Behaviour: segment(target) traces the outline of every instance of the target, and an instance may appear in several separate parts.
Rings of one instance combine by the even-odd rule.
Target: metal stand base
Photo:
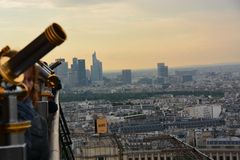
[[[28,159],[26,157],[26,144],[23,144],[19,145],[14,145],[4,146],[0,146],[0,155],[1,155],[0,159],[5,160],[24,160]]]

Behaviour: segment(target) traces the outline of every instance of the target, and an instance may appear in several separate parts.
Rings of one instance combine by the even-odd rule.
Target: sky
[[[102,61],[104,71],[127,69],[139,69],[156,68],[158,63],[163,62],[170,67],[177,67],[199,65],[219,64],[240,63],[240,0],[40,0],[0,0],[0,48],[8,45],[13,49],[18,50],[22,49],[36,37],[44,31],[46,27],[55,22],[62,26],[67,35],[67,40],[61,45],[55,48],[42,59],[49,63],[54,61],[58,58],[65,58],[70,67],[73,57],[86,60],[86,68],[90,69],[92,53],[96,51],[98,59]]]

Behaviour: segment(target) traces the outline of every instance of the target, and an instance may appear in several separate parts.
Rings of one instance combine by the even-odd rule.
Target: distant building
[[[72,63],[71,68],[73,71],[77,71],[78,69],[78,60],[75,56],[72,60]]]
[[[88,160],[210,160],[210,158],[198,150],[180,141],[174,137],[166,135],[160,135],[154,136],[142,135],[126,136],[118,137],[115,135],[100,135],[102,134],[94,136],[88,137],[87,138],[84,143],[79,142],[75,141],[73,146],[74,150],[74,156],[76,160],[83,160],[81,159]]]
[[[117,124],[112,124],[108,127],[112,134],[113,133],[129,134],[142,133],[150,132],[161,131],[166,130],[172,128],[195,128],[212,127],[221,126],[225,125],[225,121],[218,118],[211,119],[209,118],[196,118],[194,119],[189,120],[185,119],[181,120],[179,119],[176,121],[169,122],[165,123],[166,122],[158,124],[159,121],[154,120],[150,121],[149,120],[145,121],[146,120],[140,121],[141,120],[129,122],[131,121],[129,121],[125,123],[121,123],[121,125]]]
[[[193,80],[193,76],[196,75],[197,71],[198,70],[188,70],[186,71],[175,71],[175,75],[179,76],[181,80],[181,82],[185,82],[192,81]]]
[[[132,73],[130,69],[124,69],[126,70],[122,70],[122,80],[123,84],[131,84],[132,82]]]
[[[95,50],[92,56],[92,60],[91,71],[91,80],[93,83],[99,81],[103,81],[103,76],[102,63],[101,61],[97,59],[96,54]]]
[[[87,83],[86,71],[85,64],[85,60],[83,59],[79,59],[78,62],[78,75],[79,85],[81,86],[85,86]]]
[[[71,72],[70,77],[70,82],[72,87],[77,86],[79,84],[78,73],[78,60],[75,56],[72,60],[71,70],[70,74]]]
[[[182,71],[175,71],[175,75],[181,76],[186,75],[192,75],[192,76],[196,75],[197,71],[198,70],[186,70]]]
[[[80,86],[84,86],[87,85],[87,79],[86,75],[85,60],[83,59],[77,59],[75,56],[72,60],[71,68],[69,74],[69,82],[72,87]]]
[[[88,85],[91,79],[91,71],[88,69],[86,69],[86,73],[87,83]]]
[[[191,75],[183,75],[182,78],[182,82],[188,82],[193,80],[193,76]]]
[[[158,77],[168,77],[168,66],[164,66],[166,65],[163,63],[158,63],[157,66]]]
[[[206,141],[206,147],[203,147],[199,149],[202,152],[208,155],[214,159],[212,160],[239,160],[240,158],[240,138],[236,137],[228,137],[224,138],[218,137],[220,138],[207,138]]]
[[[226,146],[232,146],[228,148],[236,148],[239,149],[240,147],[240,138],[238,137],[228,137],[224,138],[220,137],[221,138],[208,138],[206,141],[206,147],[209,148],[221,148],[225,147],[227,148]]]
[[[61,61],[62,63],[56,68],[54,70],[57,76],[59,76],[59,78],[60,78],[63,85],[69,85],[69,81],[68,66],[68,62],[66,62],[64,58],[59,58],[61,59],[57,59],[54,61]]]
[[[198,106],[190,107],[185,108],[185,109],[189,114],[191,117],[198,118],[219,118],[219,117],[221,113],[221,106],[219,105],[196,105]]]

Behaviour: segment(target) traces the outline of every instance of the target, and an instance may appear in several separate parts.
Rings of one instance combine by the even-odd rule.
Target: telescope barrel
[[[30,43],[24,48],[21,50],[14,56],[6,62],[3,66],[6,70],[6,74],[10,77],[12,78],[16,78],[17,77],[44,56],[50,51],[58,45],[59,45],[65,41],[66,37],[66,35],[61,26],[56,23],[53,23],[53,24],[46,28],[46,30]]]

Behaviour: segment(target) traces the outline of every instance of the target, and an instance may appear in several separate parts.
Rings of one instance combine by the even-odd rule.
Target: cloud
[[[39,0],[20,0],[22,1],[16,0],[0,0],[0,8],[25,8],[29,7],[40,8],[70,8],[76,8],[82,6],[88,6],[95,5],[106,4],[117,3],[121,1],[109,0],[70,0],[41,0],[39,3]]]
[[[130,6],[146,14],[150,14],[164,15],[168,14],[173,15],[178,14],[184,12],[215,10],[233,9],[238,10],[240,9],[240,4],[239,0],[200,0],[202,1],[196,0],[180,0],[182,1],[176,0],[120,0],[65,0],[41,0],[41,2],[38,0],[0,0],[0,8],[25,8],[29,7],[40,8],[60,8],[64,9],[69,8],[78,8],[96,6],[100,6],[109,5],[109,6],[117,4],[125,4]]]
[[[95,5],[104,4],[115,3],[123,1],[124,0],[117,0],[119,1],[113,0],[51,0],[55,5],[64,6],[71,6],[86,5],[84,6],[89,5]]]
[[[206,0],[180,0],[182,1],[176,0],[132,0],[128,2],[130,4],[140,11],[145,14],[149,14],[151,16],[178,16],[182,14],[188,13],[199,12],[223,11],[226,10],[239,10],[240,8],[240,1],[238,0],[210,0],[212,1]]]
[[[38,0],[20,0],[22,1],[16,0],[0,0],[0,8],[10,9],[13,8],[26,8],[30,7],[39,8],[47,8],[45,7],[50,8],[54,6],[54,5],[51,1],[45,0],[41,0],[41,2],[40,4]]]

